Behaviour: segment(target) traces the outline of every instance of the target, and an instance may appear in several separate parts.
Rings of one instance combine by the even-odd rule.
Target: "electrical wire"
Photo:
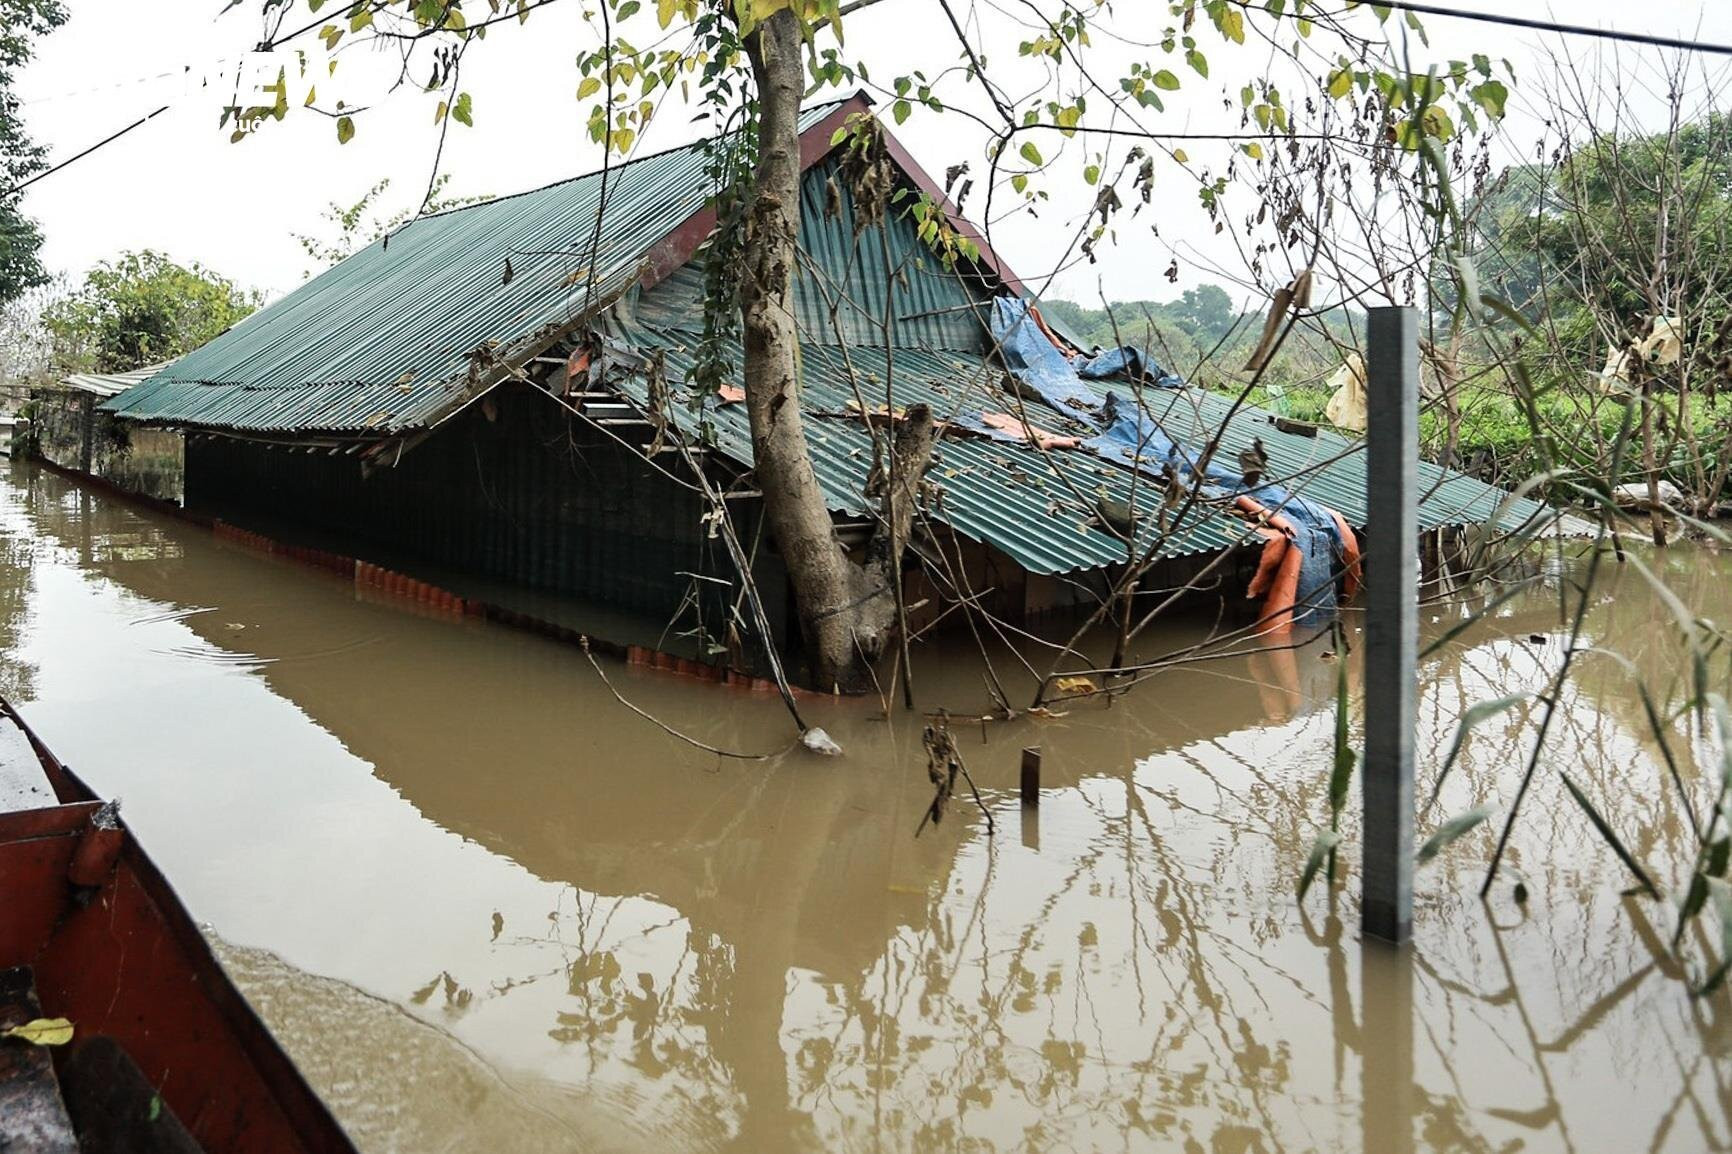
[[[172,105],[164,104],[105,138],[0,193],[0,200],[8,199],[30,186],[130,133],[169,109]]]
[[[1732,56],[1732,45],[1565,23],[1498,13],[1464,10],[1418,0],[1375,0],[1377,6],[1420,15],[1437,16],[1518,28],[1707,54]]]

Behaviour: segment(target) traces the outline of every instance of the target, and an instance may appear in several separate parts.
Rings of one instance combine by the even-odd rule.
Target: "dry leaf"
[[[0,1036],[4,1038],[16,1038],[41,1046],[57,1046],[71,1042],[75,1029],[67,1018],[39,1018],[5,1030]]]
[[[1054,683],[1056,689],[1063,694],[1077,694],[1092,693],[1097,691],[1097,687],[1093,681],[1087,677],[1082,676],[1058,677]]]

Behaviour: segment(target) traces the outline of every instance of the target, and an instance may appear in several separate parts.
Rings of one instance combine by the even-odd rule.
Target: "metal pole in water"
[[[1040,802],[1041,782],[1041,748],[1037,746],[1023,748],[1021,760],[1020,792],[1022,804],[1026,807],[1038,807]]]
[[[1369,309],[1367,404],[1367,474],[1368,542],[1366,550],[1365,737],[1362,789],[1364,814],[1362,928],[1366,935],[1401,945],[1411,935],[1414,803],[1414,731],[1416,718],[1418,478],[1418,314],[1414,308],[1385,307]]]

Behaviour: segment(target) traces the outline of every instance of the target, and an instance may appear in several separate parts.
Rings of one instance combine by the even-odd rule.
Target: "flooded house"
[[[178,503],[182,498],[183,440],[178,431],[125,420],[103,407],[105,403],[163,371],[165,364],[160,363],[129,371],[110,373],[74,373],[32,389],[28,406],[30,443],[35,456],[59,468],[93,476],[127,491],[150,498]]]
[[[784,569],[764,531],[735,344],[721,346],[736,385],[700,392],[690,384],[704,335],[705,249],[717,224],[704,146],[693,144],[535,190],[417,219],[338,264],[221,336],[99,405],[125,428],[184,435],[184,506],[254,532],[401,570],[545,618],[587,606],[582,630],[680,651],[717,664],[741,661],[742,581],[713,511],[725,502],[778,646],[797,636]],[[898,185],[944,213],[970,245],[954,264],[935,254],[911,214],[894,207],[880,227],[860,228],[838,141],[870,104],[860,96],[807,109],[802,120],[803,193],[796,292],[807,443],[840,540],[863,545],[873,526],[874,433],[906,406],[928,404],[943,427],[907,569],[907,598],[928,620],[965,597],[1015,622],[1098,602],[1135,544],[1160,556],[1148,586],[1179,586],[1224,550],[1239,550],[1234,577],[1210,594],[1239,600],[1268,540],[1267,517],[1239,502],[1201,502],[1175,522],[1159,513],[1157,470],[1110,438],[1102,406],[1123,405],[1176,452],[1220,436],[1220,459],[1262,452],[1267,474],[1325,512],[1324,535],[1366,524],[1364,453],[1328,430],[1297,429],[1124,357],[1091,381],[1026,372],[1042,351],[1007,352],[1038,329],[1062,376],[1098,355],[1070,348],[1038,318],[1025,285],[887,130],[883,139]],[[1465,476],[1422,464],[1424,529],[1530,515],[1535,507]],[[1106,505],[1130,510],[1130,533],[1117,532],[1100,514]]]

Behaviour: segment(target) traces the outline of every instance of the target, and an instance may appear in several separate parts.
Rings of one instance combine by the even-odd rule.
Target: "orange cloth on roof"
[[[1030,303],[1028,313],[1032,316],[1040,330],[1055,347],[1068,358],[1075,356],[1077,351],[1055,333],[1047,323],[1041,313],[1038,307]]]
[[[1329,509],[1343,544],[1343,567],[1341,600],[1348,601],[1355,597],[1362,584],[1361,552],[1354,532],[1339,512]]]
[[[1266,539],[1257,572],[1247,590],[1247,597],[1263,596],[1264,633],[1282,633],[1290,630],[1297,599],[1299,574],[1303,563],[1303,554],[1294,541],[1296,530],[1280,513],[1272,513],[1253,497],[1241,494],[1235,498],[1235,507],[1260,521],[1257,532]]]
[[[981,420],[987,426],[1027,438],[1042,449],[1074,449],[1080,446],[1080,438],[1055,434],[1027,423],[1011,414],[988,411],[982,413]]]

